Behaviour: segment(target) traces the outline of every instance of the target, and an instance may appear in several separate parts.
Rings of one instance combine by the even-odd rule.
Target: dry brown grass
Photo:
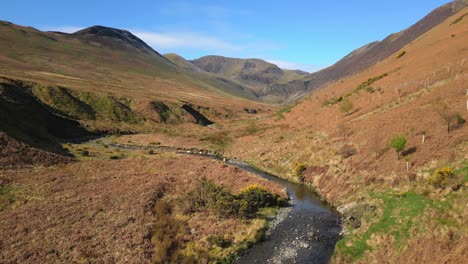
[[[410,171],[416,171],[418,167],[425,166],[433,160],[447,159],[458,145],[468,140],[468,128],[466,124],[455,129],[448,134],[446,121],[438,115],[433,106],[436,98],[442,98],[449,111],[459,113],[466,119],[466,86],[468,65],[466,61],[468,54],[465,44],[468,40],[467,21],[450,26],[450,18],[442,24],[404,48],[406,55],[397,60],[392,56],[371,68],[323,88],[304,99],[279,121],[272,120],[261,122],[277,126],[259,134],[238,139],[227,152],[233,156],[239,156],[273,172],[290,177],[296,164],[303,163],[313,166],[330,165],[329,177],[338,179],[345,186],[345,182],[352,185],[364,183],[356,175],[374,174],[378,178],[387,178],[390,183],[394,175],[406,174],[406,161],[396,161],[394,153],[388,150],[389,141],[394,135],[405,134],[408,139],[407,149],[415,148],[415,152],[410,155]],[[322,102],[326,99],[349,93],[355,87],[370,77],[377,76],[386,72],[391,72],[388,76],[374,83],[373,87],[381,87],[381,92],[370,93],[363,91],[350,96],[356,110],[344,119],[336,106],[322,108]],[[314,177],[312,184],[333,201],[345,197],[344,193],[352,193],[352,189],[333,188],[333,184],[324,182],[329,188],[318,185],[320,177]],[[345,160],[336,155],[343,146],[343,122],[352,133],[347,134],[346,142],[358,148],[356,154]],[[422,144],[422,133],[425,133],[426,142]],[[450,37],[450,33],[456,34],[456,38]]]
[[[60,165],[49,168],[39,168],[1,172],[2,181],[17,189],[27,190],[27,195],[15,202],[9,204],[0,214],[0,233],[2,234],[0,259],[4,262],[74,262],[89,261],[146,263],[150,261],[153,250],[148,236],[156,221],[152,207],[162,194],[169,199],[181,197],[190,189],[201,176],[205,176],[231,189],[235,192],[251,184],[256,183],[264,185],[270,190],[284,194],[281,187],[224,164],[196,157],[156,155],[151,158],[146,158],[115,160],[96,160]],[[227,223],[227,228],[218,229],[219,219],[211,217],[212,228],[205,225],[206,218],[200,216],[192,219],[189,225],[193,230],[190,236],[194,241],[201,240],[214,231],[221,233],[231,230],[232,224]],[[238,226],[238,220],[231,220]],[[249,223],[242,226],[248,227]]]

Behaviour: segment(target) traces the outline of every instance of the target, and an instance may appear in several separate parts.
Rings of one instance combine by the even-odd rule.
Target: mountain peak
[[[148,45],[142,40],[130,32],[126,30],[119,29],[97,25],[75,32],[76,33],[71,34],[78,37],[91,38],[94,40],[104,37],[105,38],[110,38],[117,41],[123,42],[143,51],[148,52],[153,52],[157,53]],[[159,57],[161,55],[158,52]]]

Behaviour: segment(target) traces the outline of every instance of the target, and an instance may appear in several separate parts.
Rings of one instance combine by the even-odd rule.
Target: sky
[[[41,30],[63,31],[69,33],[94,25],[100,25],[128,30],[142,39],[160,53],[176,53],[188,59],[194,59],[207,55],[217,55],[240,58],[258,58],[266,60],[286,69],[299,69],[312,72],[331,65],[355,49],[376,40],[382,40],[389,34],[400,31],[410,26],[441,5],[451,1],[445,0],[394,0],[390,1],[358,0],[351,1],[339,0],[311,0],[267,1],[244,0],[228,1],[186,0],[100,1],[57,1],[53,0],[33,1],[14,0],[2,2],[0,10],[0,19],[26,26],[31,26]]]

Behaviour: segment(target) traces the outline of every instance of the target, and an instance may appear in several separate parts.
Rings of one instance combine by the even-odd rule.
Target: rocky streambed
[[[341,225],[341,217],[335,210],[320,200],[319,196],[307,187],[280,179],[267,173],[257,170],[248,165],[241,162],[233,161],[226,161],[231,164],[253,173],[259,176],[279,183],[285,187],[292,201],[292,206],[281,212],[279,218],[271,224],[264,241],[256,245],[239,258],[235,263],[328,263],[334,249],[336,242],[340,239]]]

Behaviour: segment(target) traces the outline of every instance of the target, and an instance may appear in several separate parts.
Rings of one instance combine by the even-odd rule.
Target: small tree
[[[400,159],[400,152],[404,149],[407,142],[407,139],[403,136],[397,136],[393,138],[390,143],[390,147],[394,148],[397,153],[397,158]]]
[[[447,126],[447,133],[450,133],[451,125],[454,120],[456,120],[456,113],[453,113],[449,108],[447,104],[439,100],[435,103],[435,107],[436,111],[442,119],[446,122]]]
[[[351,101],[347,98],[346,98],[342,100],[342,101],[339,105],[339,110],[347,115],[349,114],[349,110],[350,112],[353,108],[353,105]]]
[[[342,120],[338,123],[337,127],[339,134],[344,138],[342,139],[346,139],[347,135],[348,135],[350,130],[348,126],[347,125],[344,120]]]

